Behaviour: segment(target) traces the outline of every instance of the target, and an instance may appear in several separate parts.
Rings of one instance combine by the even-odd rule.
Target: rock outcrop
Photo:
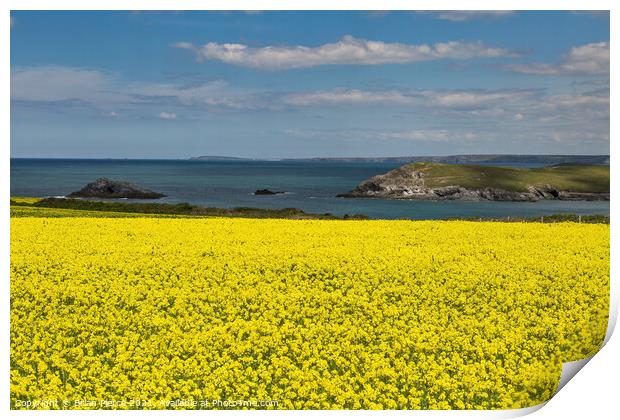
[[[269,195],[284,194],[284,192],[280,191],[274,191],[267,189],[259,189],[254,192],[254,195]]]
[[[143,199],[153,199],[165,197],[165,195],[128,182],[114,181],[107,178],[100,178],[88,184],[80,190],[71,193],[67,197],[76,198],[74,197],[95,198],[120,198]]]
[[[553,185],[529,186],[526,191],[513,191],[496,188],[488,188],[470,189],[457,185],[453,185],[437,187],[430,187],[425,184],[425,172],[414,170],[410,165],[406,165],[384,174],[375,176],[359,184],[353,191],[336,196],[347,198],[371,198],[417,200],[452,200],[475,201],[506,201],[531,202],[544,199],[592,201],[599,200],[609,200],[609,193],[601,193],[566,191],[557,190]]]

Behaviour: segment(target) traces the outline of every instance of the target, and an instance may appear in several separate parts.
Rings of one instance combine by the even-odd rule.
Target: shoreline
[[[355,199],[360,198],[382,200],[413,201],[420,201],[441,202],[450,201],[473,202],[527,202],[550,201],[578,202],[587,201],[610,201],[610,193],[572,192],[574,191],[558,191],[557,197],[551,197],[540,194],[536,195],[529,192],[516,192],[504,190],[491,189],[483,190],[470,190],[458,187],[449,187],[466,198],[453,196],[455,195],[442,194],[441,189],[429,189],[416,195],[404,196],[393,196],[389,195],[375,194],[368,192],[359,192],[355,190],[346,193],[338,194],[336,198]]]
[[[386,219],[372,219],[364,214],[344,215],[340,217],[330,213],[316,214],[294,208],[272,209],[265,209],[244,207],[228,208],[204,207],[183,203],[172,204],[156,203],[111,202],[53,197],[43,198],[21,197],[11,197],[10,203],[11,211],[11,218],[16,217],[176,217],[199,218],[214,217],[268,219],[301,220],[377,220],[444,221],[494,222],[513,223],[554,223],[565,222],[610,224],[610,216],[598,214],[586,215],[571,213],[561,213],[528,217],[518,216],[492,217],[456,217],[441,219],[416,219],[408,218]]]

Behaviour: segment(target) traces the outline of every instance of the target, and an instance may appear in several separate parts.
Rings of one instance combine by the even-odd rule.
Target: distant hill
[[[541,168],[518,168],[464,164],[447,164],[431,162],[417,163],[404,165],[385,174],[377,175],[361,183],[352,191],[339,196],[347,198],[374,198],[419,200],[520,201],[537,201],[543,199],[572,200],[609,200],[610,167],[601,165],[571,165],[565,164],[553,165]]]
[[[468,164],[483,163],[492,164],[511,163],[542,164],[546,165],[574,163],[578,164],[601,165],[609,165],[609,155],[519,155],[497,154],[479,154],[477,155],[424,156],[414,156],[354,158],[319,158],[297,159],[281,159],[287,161],[307,161],[330,162],[377,162],[381,163],[385,162],[400,163],[428,162],[458,164]]]
[[[556,164],[578,164],[601,165],[609,165],[610,162],[609,155],[526,155],[504,154],[477,154],[471,155],[427,156],[406,156],[384,157],[328,157],[306,158],[260,159],[245,158],[225,156],[211,156],[207,155],[203,156],[191,157],[190,160],[213,161],[275,161],[298,162],[351,162],[404,163],[427,162],[461,164],[498,164],[513,163],[551,165]]]

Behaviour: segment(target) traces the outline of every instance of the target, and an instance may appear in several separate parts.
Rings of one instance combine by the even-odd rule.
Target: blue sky
[[[201,154],[266,158],[332,156],[387,156],[480,153],[567,154],[609,154],[609,15],[584,12],[339,12],[115,12],[11,12],[11,156],[16,157],[153,158],[184,158]]]

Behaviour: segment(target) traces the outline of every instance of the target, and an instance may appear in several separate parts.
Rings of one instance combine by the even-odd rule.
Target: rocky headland
[[[458,165],[431,163],[417,163],[404,165],[385,174],[378,175],[362,182],[354,190],[337,196],[348,198],[367,198],[421,200],[507,201],[570,200],[609,200],[609,167],[589,165],[562,165],[528,169],[471,165]]]

